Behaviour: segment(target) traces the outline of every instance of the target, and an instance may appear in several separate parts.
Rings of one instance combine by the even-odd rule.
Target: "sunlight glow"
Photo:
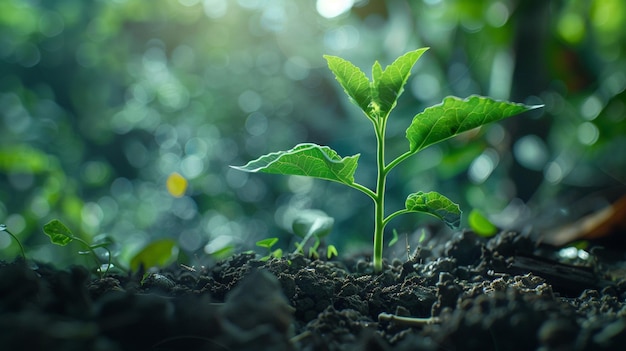
[[[333,18],[338,16],[350,10],[354,4],[354,0],[317,0],[316,5],[316,9],[318,13],[322,16],[326,18]]]

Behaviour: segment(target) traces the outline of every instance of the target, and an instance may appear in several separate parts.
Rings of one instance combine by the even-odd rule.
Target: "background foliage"
[[[335,218],[335,228],[328,240],[346,249],[370,244],[372,206],[360,193],[304,178],[249,175],[229,168],[272,150],[283,150],[303,141],[328,145],[343,155],[363,152],[357,179],[366,184],[374,184],[374,144],[367,120],[348,102],[325,65],[323,53],[345,57],[367,72],[375,59],[385,65],[404,52],[425,46],[432,47],[417,65],[389,125],[392,154],[406,150],[405,128],[417,112],[451,94],[463,97],[478,94],[530,104],[544,103],[546,108],[434,146],[391,175],[389,204],[401,205],[408,192],[438,190],[460,204],[467,214],[471,208],[480,209],[501,226],[515,227],[539,213],[560,216],[578,211],[572,201],[595,191],[623,185],[626,178],[626,104],[625,39],[626,5],[621,0],[516,1],[512,0],[336,1],[236,0],[164,0],[154,1],[4,0],[0,4],[0,220],[23,241],[30,256],[43,261],[72,262],[66,250],[49,245],[40,228],[53,217],[61,219],[91,243],[105,236],[117,242],[114,252],[125,263],[143,246],[160,238],[174,238],[189,257],[209,257],[224,248],[247,249],[258,239],[276,235],[288,247],[291,217],[303,208],[322,209]],[[407,215],[390,224],[399,231],[411,233],[431,219]],[[0,258],[14,258],[19,247],[6,235],[0,235]]]

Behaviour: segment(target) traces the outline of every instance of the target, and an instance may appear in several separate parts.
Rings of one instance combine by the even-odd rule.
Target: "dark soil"
[[[503,232],[489,240],[465,231],[428,249],[419,249],[408,261],[395,260],[380,274],[373,274],[366,260],[345,258],[343,262],[312,260],[299,256],[262,261],[252,254],[240,254],[209,267],[189,267],[178,265],[156,272],[126,276],[112,274],[97,280],[83,267],[60,270],[40,264],[34,270],[22,262],[0,265],[0,350],[379,350],[623,350],[626,346],[626,257],[624,253],[597,248],[588,259],[557,263],[556,249],[536,244],[526,237],[510,232]]]

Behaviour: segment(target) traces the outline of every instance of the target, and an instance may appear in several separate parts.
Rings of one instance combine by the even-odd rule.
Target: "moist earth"
[[[45,264],[19,261],[0,264],[0,344],[2,350],[403,350],[621,350],[626,343],[626,258],[623,251],[595,248],[587,259],[564,259],[557,255],[559,249],[539,244],[517,232],[501,232],[489,240],[466,231],[453,234],[451,238],[420,247],[406,259],[387,261],[383,273],[373,274],[367,256],[343,257],[339,261],[312,260],[300,255],[263,260],[253,253],[242,253],[206,267],[171,266],[161,270],[95,277],[81,265],[61,270]]]

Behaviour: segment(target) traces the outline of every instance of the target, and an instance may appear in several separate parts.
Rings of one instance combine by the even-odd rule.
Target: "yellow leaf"
[[[188,184],[187,180],[183,176],[176,172],[170,174],[166,182],[167,189],[169,193],[173,196],[178,198],[183,196],[185,194]]]

